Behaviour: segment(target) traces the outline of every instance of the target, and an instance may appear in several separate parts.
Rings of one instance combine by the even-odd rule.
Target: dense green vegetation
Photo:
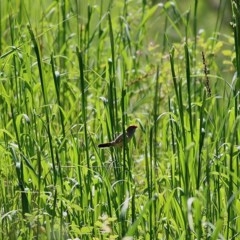
[[[210,9],[205,1],[185,1],[179,6],[179,1],[166,1],[162,4],[151,1],[45,1],[0,1],[1,22],[0,29],[0,111],[0,173],[1,239],[236,239],[240,237],[240,142],[239,119],[240,61],[240,7],[237,1],[221,1],[216,9]],[[109,141],[131,124],[138,126],[134,139],[122,148],[99,149],[97,144]],[[227,9],[231,23],[225,18]],[[202,17],[208,11],[207,18]]]

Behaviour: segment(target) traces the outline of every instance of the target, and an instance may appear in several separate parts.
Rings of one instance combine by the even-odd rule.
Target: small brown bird
[[[112,141],[107,143],[103,143],[98,145],[99,148],[112,147],[116,147],[114,146],[121,147],[123,144],[123,134],[120,134],[116,139]],[[126,142],[129,142],[130,140],[133,136],[137,127],[138,126],[132,125],[128,127],[125,134],[126,138]]]

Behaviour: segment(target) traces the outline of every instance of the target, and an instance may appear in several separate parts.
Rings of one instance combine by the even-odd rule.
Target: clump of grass
[[[79,238],[124,239],[128,238],[145,239],[228,239],[238,237],[239,227],[239,188],[239,137],[238,78],[230,83],[225,76],[233,76],[238,67],[225,59],[235,53],[230,43],[234,41],[237,47],[237,28],[233,28],[235,39],[222,35],[219,22],[224,10],[219,10],[213,35],[208,37],[205,31],[199,32],[198,27],[201,23],[197,15],[199,7],[195,2],[193,13],[190,9],[185,10],[174,1],[151,5],[144,1],[118,3],[101,1],[95,5],[75,2],[70,5],[64,1],[50,3],[46,1],[33,6],[29,3],[14,5],[10,2],[1,5],[1,40],[0,49],[1,53],[0,98],[1,103],[0,140],[1,161],[0,170],[2,178],[0,203],[2,208],[1,227],[1,238],[21,239],[70,239]],[[113,148],[101,150],[96,146],[101,142],[111,140],[131,124],[139,125],[135,138],[121,150]],[[217,57],[222,55],[226,61],[220,67]],[[234,17],[237,16],[237,4],[233,1]],[[207,71],[207,67],[211,69],[211,74]]]

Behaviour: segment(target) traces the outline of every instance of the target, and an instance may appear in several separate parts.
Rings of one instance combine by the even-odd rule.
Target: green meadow
[[[18,240],[33,239],[76,239],[112,240],[155,239],[171,240],[182,239],[196,240],[203,239],[240,239],[240,35],[240,4],[238,0],[204,1],[193,0],[171,1],[120,1],[106,0],[12,1],[0,1],[0,192],[1,221],[0,239]],[[98,148],[98,144],[111,141],[123,132],[124,147]],[[131,125],[136,125],[137,129],[133,139],[127,143],[124,129]]]

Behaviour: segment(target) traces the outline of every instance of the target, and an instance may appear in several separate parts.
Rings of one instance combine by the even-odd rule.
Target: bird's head
[[[135,131],[137,127],[138,126],[132,125],[127,128],[127,133],[130,134],[134,134]]]

